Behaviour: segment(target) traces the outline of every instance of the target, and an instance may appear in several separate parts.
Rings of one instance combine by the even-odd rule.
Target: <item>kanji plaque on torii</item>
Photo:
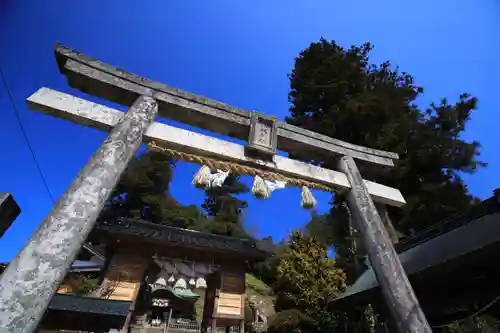
[[[62,280],[95,222],[103,206],[142,141],[150,147],[189,161],[207,161],[214,165],[222,164],[244,173],[274,180],[281,180],[292,186],[314,187],[331,191],[347,191],[348,203],[362,234],[369,258],[391,313],[400,332],[432,332],[427,322],[373,202],[401,207],[405,202],[399,190],[363,179],[356,164],[356,160],[388,166],[392,166],[397,154],[355,145],[284,123],[264,114],[246,111],[131,74],[90,58],[61,45],[56,45],[55,52],[60,71],[66,76],[69,85],[86,93],[128,106],[126,113],[43,87],[27,99],[31,110],[42,112],[111,133],[59,200],[25,247],[11,263],[0,279],[0,332],[34,332],[57,287]],[[330,170],[274,154],[277,149],[289,152],[320,150],[330,152],[333,159],[338,159],[338,170]],[[235,138],[249,140],[246,146],[155,122],[157,114],[164,117]]]

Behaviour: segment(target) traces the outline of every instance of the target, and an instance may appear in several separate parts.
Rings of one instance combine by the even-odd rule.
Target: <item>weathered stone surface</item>
[[[212,137],[159,123],[153,123],[145,134],[145,142],[154,141],[164,147],[171,148],[204,156],[214,156],[222,160],[233,161],[279,172],[292,177],[304,178],[324,184],[343,191],[351,187],[344,174],[336,171],[326,169],[284,157],[275,155],[272,161],[264,161],[252,158],[247,155],[244,146]],[[119,120],[123,113],[117,110],[86,101],[82,99],[45,88],[41,88],[38,92],[29,97],[27,101],[29,106],[32,110],[42,112],[92,127],[109,131]],[[406,203],[399,190],[369,181],[364,180],[369,192],[377,202],[395,206],[401,206]]]
[[[277,125],[276,127],[277,120],[276,118],[259,113],[255,112],[251,113],[250,129],[250,133],[249,138],[248,147],[257,151],[264,154],[266,157],[271,158],[276,154],[277,140]]]
[[[141,237],[146,242],[175,245],[181,248],[197,249],[201,251],[207,251],[223,253],[230,253],[238,256],[244,260],[262,260],[273,254],[259,248],[256,243],[232,237],[224,237],[217,235],[185,229],[177,228],[159,224],[155,224],[141,220],[129,218],[121,218],[114,221],[107,221],[96,225],[95,233],[104,232],[112,234],[136,236]]]
[[[142,141],[142,136],[157,114],[157,103],[152,97],[140,97],[115,126],[108,137],[62,196],[23,249],[3,273],[0,279],[0,326],[6,333],[22,332],[29,333],[35,330],[59,284],[63,279],[93,226],[105,202],[116,185],[122,173]]]
[[[346,196],[352,215],[357,221],[357,226],[361,232],[366,251],[376,277],[389,310],[393,316],[400,333],[417,332],[422,333],[432,331],[422,310],[387,232],[385,228],[358,169],[352,157],[342,157],[339,162],[339,169],[346,174],[351,185],[351,189]]]
[[[162,116],[181,122],[244,140],[248,139],[251,112],[190,93],[129,73],[86,56],[61,45],[55,45],[56,58],[61,72],[66,75],[69,85],[82,91],[125,105],[129,105],[140,95],[152,96],[160,102],[159,111]],[[277,148],[284,151],[293,152],[306,152],[312,149],[325,151],[338,155],[346,155],[361,160],[384,165],[393,166],[393,160],[398,158],[397,154],[352,144],[277,121],[278,135]]]

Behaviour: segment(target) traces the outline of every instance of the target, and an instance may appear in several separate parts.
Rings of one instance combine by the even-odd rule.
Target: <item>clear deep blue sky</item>
[[[52,48],[56,41],[108,63],[146,77],[192,92],[250,110],[258,110],[284,118],[288,111],[287,95],[289,88],[287,76],[299,51],[320,38],[334,39],[345,46],[370,41],[376,46],[371,60],[379,62],[389,59],[416,77],[418,83],[425,87],[424,104],[445,97],[455,100],[460,92],[469,92],[479,97],[480,109],[474,114],[465,134],[465,138],[479,140],[482,144],[482,159],[490,163],[489,167],[465,179],[472,193],[484,199],[500,184],[498,175],[500,170],[499,143],[500,117],[497,109],[498,79],[500,71],[500,1],[454,0],[389,1],[301,0],[273,1],[265,0],[243,1],[168,1],[94,0],[78,1],[48,0],[42,1],[0,0],[0,61],[27,133],[51,192],[56,199],[60,196],[96,149],[106,134],[27,110],[24,100],[42,86],[83,96],[68,87],[56,67]],[[48,212],[52,205],[26,144],[4,86],[0,86],[0,191],[12,192],[24,212],[0,241],[0,262],[9,260],[16,254]],[[303,225],[310,216],[300,208],[298,188],[275,193],[269,201],[255,201],[248,195],[250,206],[246,217],[247,223],[262,236],[271,235],[276,239],[283,238],[289,229]],[[176,169],[172,189],[174,195],[183,203],[202,203],[202,193],[189,185],[196,167],[183,164]],[[328,209],[328,195],[319,195],[321,212]]]

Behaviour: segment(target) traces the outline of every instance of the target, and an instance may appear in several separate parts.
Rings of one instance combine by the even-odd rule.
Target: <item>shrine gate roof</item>
[[[264,259],[273,255],[273,249],[268,246],[264,246],[262,242],[239,238],[219,235],[158,224],[138,219],[120,218],[112,222],[108,221],[101,222],[96,226],[97,231],[103,232],[113,235],[123,235],[134,236],[140,238],[146,243],[158,243],[182,247],[186,248],[235,253],[247,258],[260,259]]]

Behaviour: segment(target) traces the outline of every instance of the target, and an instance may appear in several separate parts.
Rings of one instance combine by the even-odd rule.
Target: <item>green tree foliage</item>
[[[347,277],[346,283],[350,284],[354,283],[355,279],[365,270],[365,253],[361,238],[353,227],[351,219],[347,205],[336,197],[330,213],[318,215],[313,215],[311,219],[304,228],[305,233],[313,237],[327,246],[335,245],[336,261],[337,265],[343,269]]]
[[[225,181],[223,187],[217,187],[206,190],[206,197],[202,206],[208,216],[212,218],[209,224],[208,228],[210,232],[221,235],[232,236],[243,238],[250,238],[249,234],[244,229],[242,221],[242,211],[248,207],[247,201],[236,198],[236,195],[248,193],[249,189],[245,184],[241,183],[238,176],[230,174]]]
[[[323,39],[317,43],[313,43],[297,57],[294,68],[290,76],[291,90],[289,95],[291,116],[286,118],[288,122],[338,139],[365,146],[397,152],[401,158],[394,168],[363,166],[362,171],[365,176],[401,189],[409,204],[399,214],[395,214],[399,226],[420,229],[469,206],[472,200],[459,176],[459,172],[472,172],[485,164],[475,159],[479,154],[479,142],[465,142],[459,137],[477,104],[477,99],[467,94],[460,95],[458,102],[451,104],[445,99],[423,110],[414,103],[424,89],[415,85],[413,77],[408,74],[392,68],[390,62],[385,62],[378,66],[369,63],[369,54],[373,46],[367,43],[359,47],[353,46],[347,50],[336,44]],[[297,157],[334,169],[334,159],[324,154],[311,152],[307,154],[299,153]]]
[[[252,268],[253,275],[257,277],[261,280],[266,284],[270,286],[274,285],[276,283],[277,273],[277,269],[280,261],[288,245],[284,240],[281,241],[276,244],[275,245],[271,237],[266,237],[259,241],[259,247],[264,249],[275,254],[264,261],[256,263]]]
[[[334,219],[331,215],[327,214],[317,214],[316,212],[312,212],[311,216],[311,220],[307,223],[304,229],[305,233],[319,241],[324,244],[329,245],[338,243],[344,239],[348,234],[340,234],[338,228],[336,228],[337,224],[332,220]]]
[[[169,193],[169,187],[175,165],[174,161],[164,154],[148,151],[132,160],[104,208],[101,219],[112,219],[116,217],[128,217],[145,219],[152,222],[197,230],[206,230],[206,216],[194,205],[184,206],[175,200]]]
[[[393,168],[386,168],[371,164],[359,163],[360,169],[364,177],[400,189],[408,203],[401,210],[388,207],[387,224],[393,223],[397,230],[406,234],[410,229],[420,230],[451,215],[468,209],[475,202],[460,177],[461,172],[472,173],[485,164],[478,160],[480,143],[464,141],[460,136],[477,104],[477,99],[467,94],[460,95],[457,102],[451,103],[445,99],[422,110],[415,102],[424,89],[416,85],[412,76],[399,70],[388,62],[376,65],[370,63],[369,56],[373,47],[369,43],[345,49],[335,43],[322,39],[301,52],[296,59],[294,68],[290,76],[291,90],[288,97],[291,103],[290,115],[286,120],[291,124],[359,145],[396,152],[400,157]],[[331,213],[332,218],[322,220],[323,225],[330,234],[333,229],[345,236],[351,231],[342,196],[335,196]],[[335,170],[335,159],[324,153],[311,150],[306,152],[290,152],[293,157]],[[352,241],[342,237],[330,238],[323,240],[336,243],[337,249],[353,255]],[[314,235],[327,234],[317,228],[322,225],[314,221]]]
[[[249,192],[248,187],[240,182],[238,176],[230,175],[225,182],[223,187],[206,190],[206,197],[202,207],[208,216],[204,212],[194,205],[185,206],[179,203],[170,193],[170,184],[175,166],[175,162],[169,157],[160,153],[147,151],[132,160],[107,203],[100,219],[112,219],[118,217],[125,217],[140,218],[156,223],[164,224],[223,235],[247,238],[251,238],[244,229],[241,216],[242,210],[247,207],[247,202],[235,196]]]
[[[78,274],[70,278],[71,293],[77,296],[84,296],[95,290],[99,287],[99,280],[89,275],[82,274]]]
[[[314,319],[319,327],[333,327],[334,321],[331,312],[327,310],[327,304],[333,299],[337,297],[344,287],[345,276],[342,270],[336,267],[335,260],[328,258],[327,249],[324,245],[313,238],[296,231],[291,234],[289,242],[281,256],[277,268],[276,281],[273,286],[276,296],[276,311],[279,312],[284,310],[295,309]]]
[[[496,333],[500,332],[500,322],[495,317],[487,315],[479,315],[481,316],[472,317],[460,322],[455,322],[451,324],[447,327],[441,330],[444,333]]]
[[[360,304],[356,306],[343,306],[341,310],[337,308],[338,328],[344,332],[355,333],[366,333],[387,332],[388,324],[380,314],[380,308],[376,310],[373,308],[371,304]]]
[[[268,333],[311,333],[317,331],[317,326],[312,318],[304,314],[300,311],[296,309],[287,309],[279,312],[270,319],[269,324]]]

